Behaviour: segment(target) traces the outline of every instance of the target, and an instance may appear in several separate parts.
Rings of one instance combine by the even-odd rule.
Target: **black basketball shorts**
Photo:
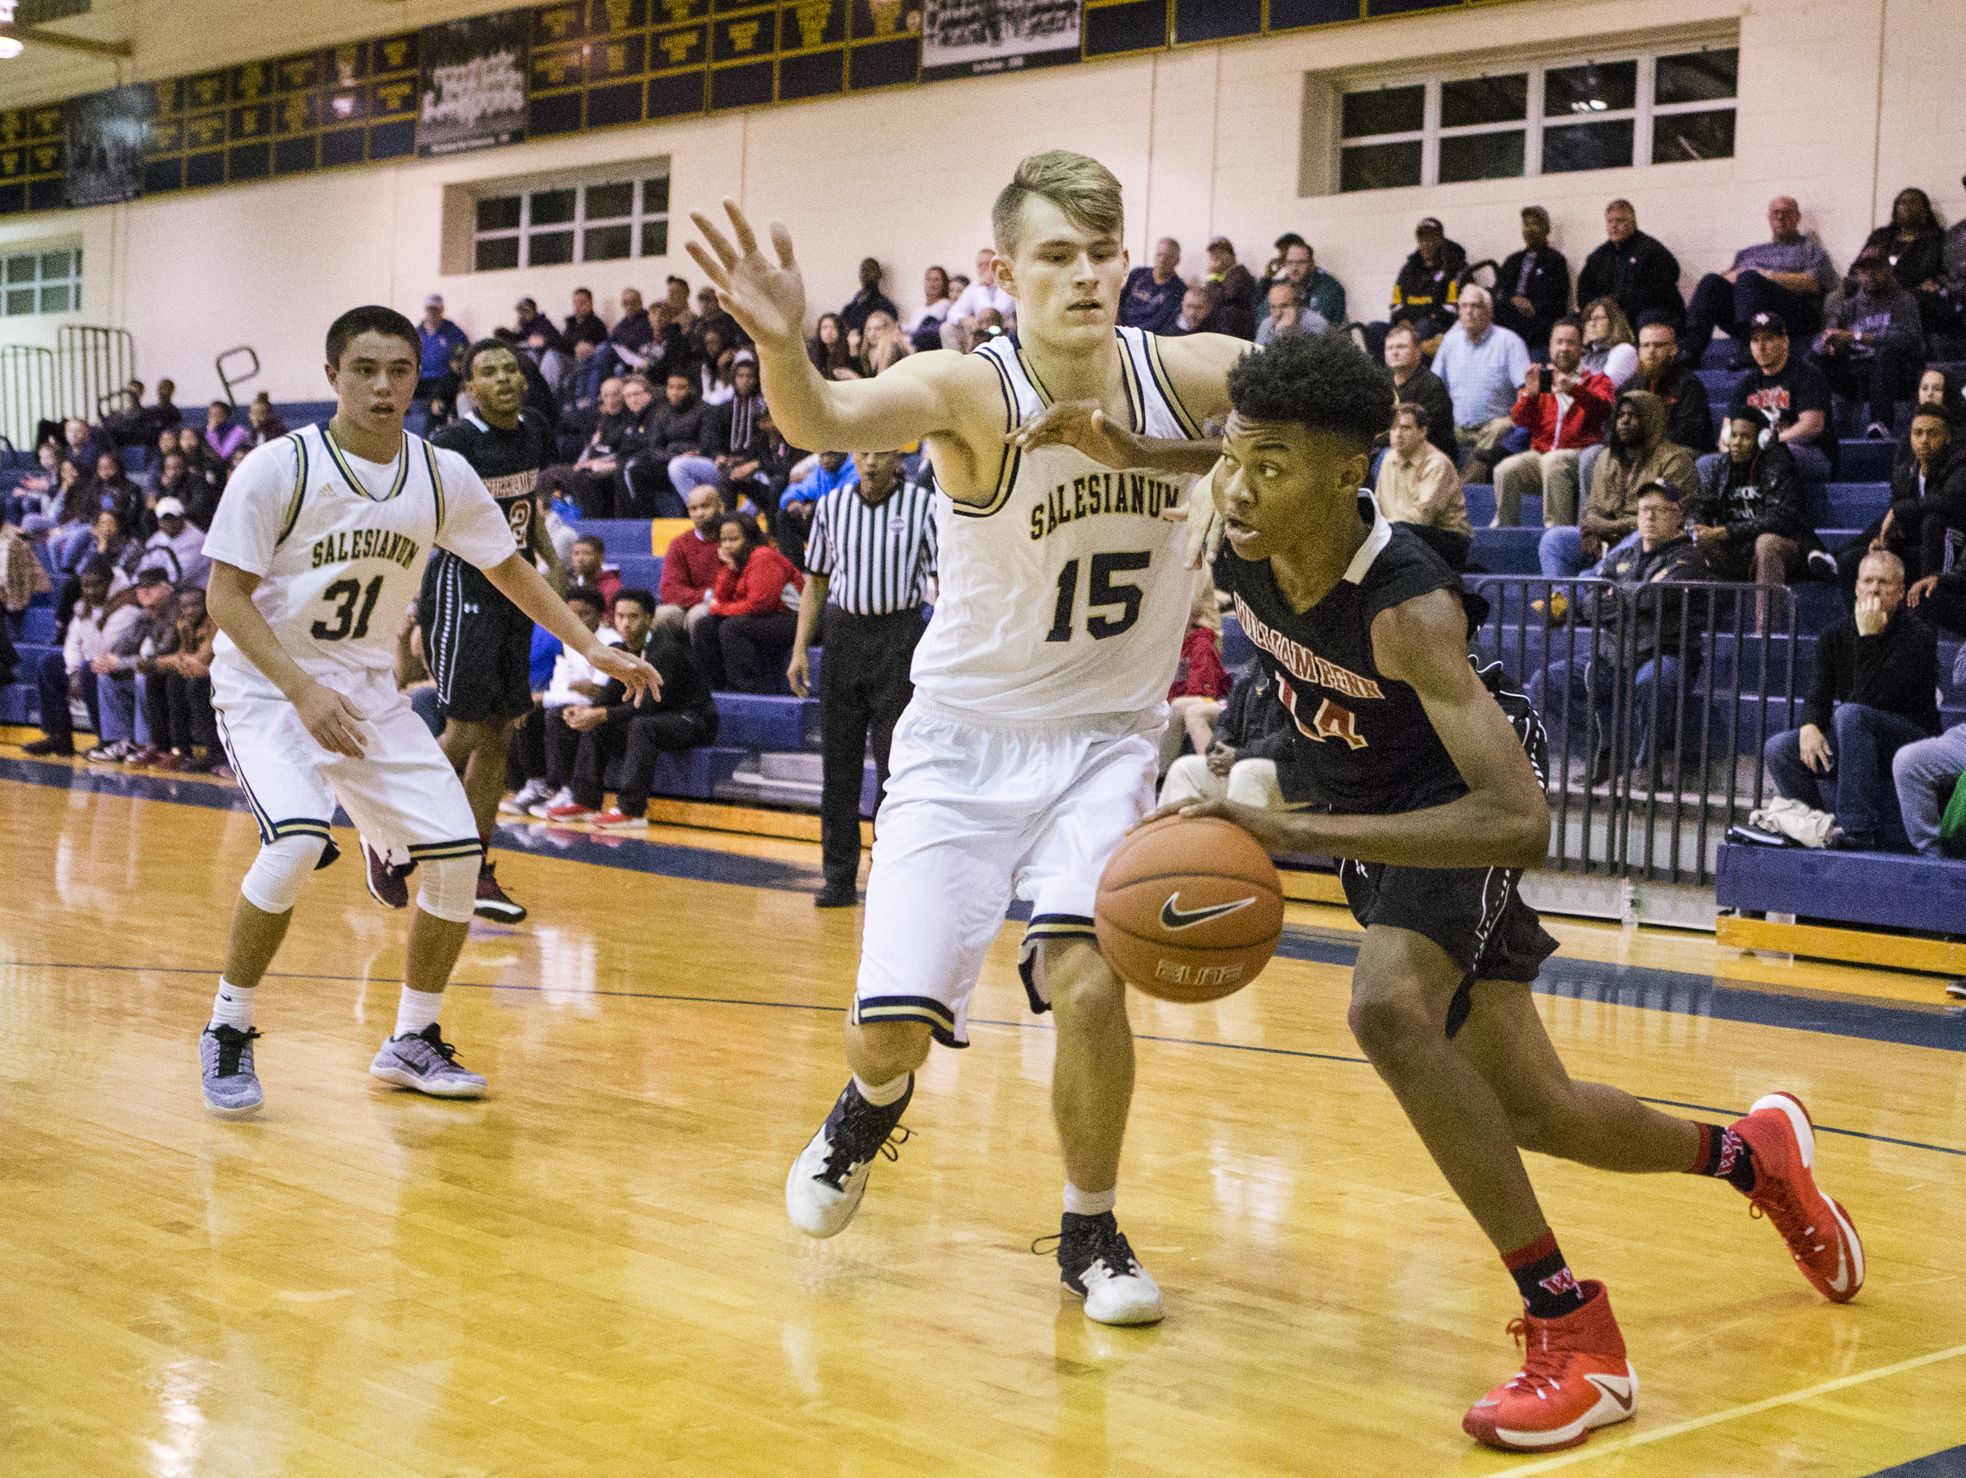
[[[1544,962],[1558,949],[1557,943],[1543,928],[1538,914],[1519,896],[1520,869],[1427,869],[1345,861],[1339,874],[1352,914],[1362,926],[1384,925],[1416,932],[1438,945],[1464,973],[1448,1012],[1446,1030],[1450,1039],[1459,1030],[1472,1008],[1472,988],[1478,980],[1534,982]]]
[[[419,597],[418,619],[423,633],[425,657],[446,716],[464,723],[517,719],[531,712],[530,661],[533,621],[501,594],[478,569],[455,557],[439,553],[427,563]]]

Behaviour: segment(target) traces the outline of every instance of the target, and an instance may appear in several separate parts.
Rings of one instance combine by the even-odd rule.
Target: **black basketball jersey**
[[[1233,595],[1239,621],[1276,679],[1277,696],[1290,722],[1290,744],[1278,763],[1279,787],[1287,800],[1341,813],[1396,814],[1451,802],[1468,790],[1412,687],[1383,675],[1374,662],[1370,627],[1380,612],[1435,590],[1461,591],[1459,578],[1410,527],[1375,517],[1364,545],[1338,584],[1309,611],[1296,612],[1278,590],[1268,561],[1243,561],[1231,552],[1216,565],[1218,577]],[[1374,510],[1362,499],[1361,514]]]
[[[459,452],[479,475],[509,522],[519,550],[533,551],[534,495],[541,471],[556,460],[555,437],[543,418],[534,409],[522,408],[517,424],[509,430],[493,427],[475,413],[441,429],[429,439],[434,445]]]

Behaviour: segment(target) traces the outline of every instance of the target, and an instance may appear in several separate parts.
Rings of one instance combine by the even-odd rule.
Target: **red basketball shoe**
[[[1628,1420],[1634,1415],[1638,1384],[1602,1283],[1590,1279],[1579,1284],[1587,1299],[1577,1310],[1553,1320],[1526,1315],[1508,1327],[1525,1349],[1524,1365],[1511,1379],[1491,1391],[1470,1409],[1463,1421],[1463,1430],[1486,1445],[1510,1451],[1547,1451],[1580,1445],[1594,1428]]]
[[[1766,1217],[1783,1236],[1792,1256],[1805,1277],[1825,1298],[1838,1303],[1853,1299],[1865,1281],[1865,1260],[1860,1238],[1842,1205],[1822,1195],[1814,1179],[1815,1138],[1812,1122],[1802,1101],[1787,1092],[1773,1092],[1755,1101],[1749,1113],[1730,1128],[1752,1150],[1756,1182],[1750,1197],[1753,1214]]]

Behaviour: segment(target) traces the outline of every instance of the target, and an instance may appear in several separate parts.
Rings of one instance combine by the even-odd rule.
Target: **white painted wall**
[[[673,223],[671,258],[446,278],[438,274],[444,185],[670,155],[677,209],[712,205],[724,193],[792,224],[816,307],[834,307],[851,293],[856,261],[870,250],[890,264],[889,288],[906,309],[930,260],[961,271],[986,237],[988,205],[1019,156],[1047,146],[1079,147],[1105,160],[1127,187],[1130,245],[1138,259],[1158,235],[1180,238],[1196,270],[1207,237],[1227,233],[1255,266],[1281,230],[1299,229],[1349,288],[1355,317],[1380,310],[1419,216],[1437,214],[1474,256],[1500,256],[1517,244],[1517,210],[1532,198],[1552,211],[1556,241],[1576,265],[1601,236],[1602,202],[1617,194],[1634,200],[1643,225],[1675,249],[1691,279],[1765,233],[1765,200],[1778,191],[1799,196],[1807,228],[1846,261],[1902,183],[1923,184],[1948,218],[1966,208],[1958,173],[1966,164],[1966,39],[1954,0],[1530,0],[1517,4],[1258,41],[554,140],[445,161],[420,161],[0,222],[0,243],[81,238],[86,249],[83,321],[116,323],[136,333],[145,378],[174,374],[188,403],[214,391],[213,356],[236,343],[256,346],[276,399],[321,396],[319,337],[336,312],[361,300],[387,301],[412,314],[426,290],[443,290],[458,321],[475,334],[510,319],[515,298],[529,293],[558,315],[576,282],[592,284],[608,314],[622,285],[657,291],[665,273],[700,276],[681,250],[688,228]],[[1343,196],[1298,197],[1303,75],[1593,43],[1710,28],[1738,21],[1742,58],[1736,158],[1725,161]],[[58,319],[0,320],[0,342],[51,341]]]

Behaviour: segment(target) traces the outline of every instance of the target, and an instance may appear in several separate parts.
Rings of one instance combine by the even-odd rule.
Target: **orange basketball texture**
[[[1248,831],[1219,818],[1174,816],[1131,833],[1113,853],[1100,880],[1095,909],[1095,930],[1102,953],[1120,976],[1141,991],[1165,1000],[1193,1003],[1223,998],[1252,981],[1272,956],[1280,940],[1283,910],[1280,879],[1269,857]]]

